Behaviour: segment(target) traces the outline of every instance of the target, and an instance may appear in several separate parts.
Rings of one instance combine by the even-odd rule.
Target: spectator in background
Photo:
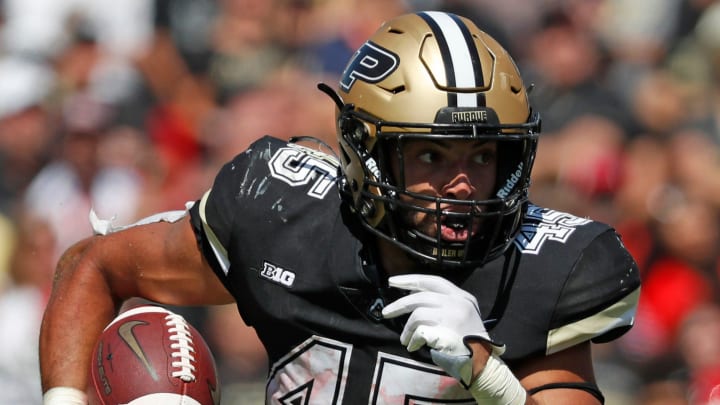
[[[643,291],[637,315],[637,327],[618,344],[619,354],[618,363],[633,371],[640,380],[639,385],[643,386],[638,401],[643,404],[658,396],[669,398],[672,392],[683,392],[688,396],[691,370],[683,359],[685,324],[699,309],[717,302],[720,283],[718,268],[719,222],[717,205],[708,198],[708,184],[712,184],[717,161],[706,157],[717,156],[718,148],[710,143],[706,135],[681,130],[670,138],[638,137],[628,149],[625,180],[616,200],[616,209],[624,212],[617,223],[623,235],[626,245],[638,262],[643,279]],[[689,173],[705,173],[701,177],[689,176]],[[699,396],[691,404],[703,403]],[[705,182],[705,187],[698,184]]]
[[[651,66],[662,60],[677,39],[680,12],[682,8],[681,4],[687,0],[667,0],[660,2],[649,0],[604,0],[599,19],[601,23],[597,25],[599,35],[612,54],[614,59],[623,63],[646,65]]]
[[[678,347],[683,360],[688,369],[689,389],[690,397],[694,405],[715,405],[720,403],[720,307],[716,303],[697,307],[684,319],[679,332]]]
[[[694,126],[705,132],[716,143],[720,141],[720,125],[718,125],[720,114],[720,87],[718,83],[720,76],[720,3],[697,0],[689,3],[705,3],[705,7],[700,9],[697,22],[668,57],[666,63],[668,69],[686,88],[690,95],[687,100],[693,120]]]
[[[42,398],[37,393],[40,388],[40,376],[37,369],[38,343],[34,336],[38,335],[43,312],[50,292],[52,276],[56,260],[55,252],[56,242],[54,232],[47,222],[26,212],[15,212],[13,225],[14,233],[9,270],[9,277],[4,289],[0,287],[0,366],[0,403],[18,405],[34,405],[42,403]],[[11,242],[5,239],[4,243]]]
[[[217,2],[218,14],[210,26],[209,39],[210,53],[208,62],[208,73],[218,91],[219,100],[224,101],[234,93],[256,86],[264,81],[268,71],[273,71],[288,60],[287,49],[284,44],[284,39],[278,34],[284,22],[278,21],[285,13],[280,0],[222,0]]]
[[[632,402],[633,405],[694,405],[689,401],[687,393],[687,384],[683,379],[673,378],[649,382],[641,385],[637,396],[637,400]]]
[[[322,78],[289,67],[266,74],[273,79],[264,84],[236,94],[226,102],[224,107],[214,119],[212,128],[203,132],[203,142],[208,159],[213,159],[216,164],[225,161],[233,155],[233,150],[242,150],[249,146],[253,141],[266,134],[272,133],[286,139],[291,137],[313,134],[330,145],[334,144],[334,112],[323,107],[322,100],[313,99],[309,100],[306,95],[317,91],[317,82]]]
[[[2,5],[4,23],[0,30],[2,50],[8,54],[30,57],[43,62],[51,64],[78,40],[78,33],[89,34],[97,44],[99,51],[97,60],[89,76],[95,96],[108,103],[118,103],[130,96],[138,84],[138,78],[132,60],[148,43],[151,33],[152,2],[145,0],[3,0]]]
[[[109,127],[112,117],[112,110],[87,94],[75,94],[66,100],[62,116],[60,142],[57,156],[37,174],[30,184],[24,197],[23,203],[31,213],[47,221],[50,225],[58,242],[58,249],[62,250],[76,241],[91,234],[92,230],[89,223],[81,220],[93,209],[101,215],[115,218],[121,223],[131,223],[136,217],[140,186],[136,173],[117,167],[106,167],[103,163],[98,161],[98,146]]]
[[[54,142],[54,112],[48,102],[53,86],[55,73],[47,66],[21,57],[0,57],[0,212],[7,215],[12,211],[19,195],[23,193],[32,179],[50,158],[50,149]]]
[[[152,2],[155,14],[153,31],[147,47],[136,57],[135,62],[142,77],[144,86],[140,104],[131,109],[132,116],[140,120],[138,127],[142,129],[154,152],[152,180],[156,189],[155,209],[167,210],[185,203],[187,197],[206,185],[198,186],[202,178],[203,146],[201,140],[201,133],[218,109],[219,89],[210,77],[210,59],[214,51],[212,40],[212,25],[224,15],[218,10],[220,4],[213,1],[169,1],[159,0]]]
[[[284,3],[290,5],[284,15],[286,22],[280,25],[279,39],[295,54],[295,61],[309,71],[321,74],[326,74],[335,78],[339,77],[345,65],[344,63],[372,32],[369,28],[378,26],[386,20],[409,10],[408,2],[400,0],[309,0],[283,0]]]
[[[598,115],[621,123],[626,119],[611,88],[605,82],[605,76],[607,61],[600,42],[590,27],[578,25],[578,21],[573,18],[572,9],[558,6],[545,13],[538,30],[529,38],[524,59],[520,62],[523,69],[529,73],[531,82],[536,85],[530,94],[544,118],[543,124],[545,133],[550,137],[576,118],[586,115]]]
[[[543,203],[561,207],[582,216],[590,216],[607,221],[614,220],[610,197],[617,189],[620,179],[621,152],[628,137],[625,114],[618,106],[617,95],[604,83],[608,60],[592,26],[585,24],[597,10],[592,8],[586,9],[588,2],[560,2],[539,19],[537,29],[528,39],[528,50],[520,64],[529,74],[534,87],[529,95],[543,116],[543,136],[538,145],[539,151],[533,178],[533,191]]]
[[[651,198],[655,219],[651,224],[651,231],[655,241],[648,257],[635,253],[645,265],[641,270],[644,277],[644,288],[638,313],[639,327],[626,342],[636,344],[632,351],[640,361],[657,371],[653,363],[665,363],[675,355],[674,349],[681,322],[696,308],[711,301],[713,296],[717,296],[717,290],[720,283],[717,272],[718,260],[716,253],[720,242],[717,226],[707,226],[718,223],[718,213],[706,201],[690,199],[681,189],[669,187],[657,191],[656,196]]]

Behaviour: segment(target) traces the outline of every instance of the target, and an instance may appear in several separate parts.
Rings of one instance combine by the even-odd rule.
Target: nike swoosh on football
[[[118,333],[122,339],[141,362],[151,376],[155,381],[160,380],[155,370],[147,358],[141,346],[137,340],[133,332],[133,328],[139,325],[147,325],[147,323],[142,321],[128,321],[119,326]]]
[[[208,381],[208,385],[211,397],[213,401],[213,403],[217,405],[220,404],[220,399],[221,399],[220,395],[220,391]]]

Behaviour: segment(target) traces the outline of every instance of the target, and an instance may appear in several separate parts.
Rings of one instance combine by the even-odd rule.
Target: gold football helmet
[[[355,212],[369,231],[391,242],[421,261],[449,266],[478,266],[506,251],[516,233],[527,202],[530,177],[540,126],[539,114],[531,112],[525,87],[515,63],[506,51],[491,37],[466,18],[444,12],[420,12],[401,16],[387,22],[358,49],[342,74],[337,93],[322,84],[320,88],[333,97],[338,106],[337,129],[341,150],[342,186]],[[402,141],[419,138],[498,141],[498,162],[495,196],[488,200],[460,200],[423,196],[411,193],[405,188],[404,179],[391,173],[391,160],[400,158],[402,168]],[[444,241],[439,237],[442,221],[452,221],[453,226],[462,223],[470,229],[474,222],[480,223],[481,231],[462,243]],[[429,213],[436,218],[438,235],[430,236],[421,233],[405,222],[412,209]],[[466,213],[442,211],[441,205],[470,206]],[[434,202],[435,209],[429,209],[405,202],[412,199]],[[412,198],[400,199],[403,194]]]

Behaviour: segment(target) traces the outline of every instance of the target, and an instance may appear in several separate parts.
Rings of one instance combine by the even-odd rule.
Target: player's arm
[[[563,293],[558,301],[550,327],[553,331],[552,337],[548,339],[548,350],[554,354],[528,360],[520,364],[513,364],[513,371],[536,404],[602,404],[603,397],[595,382],[591,352],[591,342],[603,343],[613,340],[625,333],[632,325],[640,294],[640,282],[636,264],[614,231],[610,229],[596,237],[583,251],[575,264],[570,276],[564,283]]]
[[[596,384],[593,369],[590,342],[585,342],[559,352],[545,357],[529,360],[510,369],[504,370],[508,379],[517,378],[527,393],[524,404],[562,404],[597,405],[602,403],[602,395]],[[475,343],[469,343],[473,351],[473,365],[475,382],[485,370],[484,366],[488,363],[491,348],[486,344]],[[492,370],[495,374],[500,374],[497,370]]]
[[[514,372],[528,392],[533,401],[527,403],[544,404],[555,404],[559,405],[568,404],[602,404],[602,395],[596,383],[593,368],[590,342],[584,342],[560,352],[544,357],[528,361],[514,368]]]
[[[84,391],[87,383],[92,348],[103,327],[113,318],[123,301],[132,297],[140,297],[165,304],[178,305],[223,304],[234,301],[207,264],[197,246],[195,236],[187,216],[176,222],[156,222],[131,228],[104,236],[93,236],[74,245],[63,254],[57,266],[52,292],[43,319],[40,335],[40,367],[44,392],[53,387],[72,387]]]
[[[475,297],[444,278],[429,275],[411,274],[390,277],[388,282],[391,287],[407,290],[409,294],[385,306],[382,313],[387,319],[409,314],[399,340],[411,352],[428,345],[434,363],[461,382],[479,403],[512,405],[544,403],[562,404],[566,403],[594,405],[602,403],[602,396],[595,387],[590,352],[590,341],[605,342],[615,339],[631,327],[639,296],[640,286],[636,265],[613,231],[607,231],[596,238],[584,250],[566,280],[549,325],[547,351],[554,354],[530,360],[511,369],[501,359],[504,348],[492,342],[485,326]]]

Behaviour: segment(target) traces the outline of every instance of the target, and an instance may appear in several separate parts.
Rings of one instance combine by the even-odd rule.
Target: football
[[[144,305],[127,310],[120,314],[105,328],[96,344],[91,365],[89,397],[91,402],[103,405],[127,404],[132,405],[218,405],[220,401],[220,389],[214,357],[201,334],[180,315],[159,306]]]

